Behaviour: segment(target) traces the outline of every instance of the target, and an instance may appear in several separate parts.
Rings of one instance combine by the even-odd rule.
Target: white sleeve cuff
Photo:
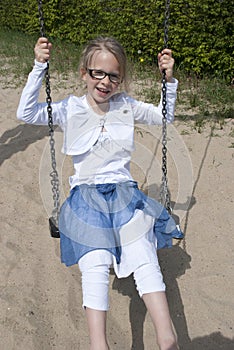
[[[35,67],[43,69],[43,70],[47,68],[47,62],[42,63],[44,62],[39,62],[35,59],[34,61],[34,65]]]
[[[177,87],[178,83],[178,80],[176,78],[172,78],[172,81],[171,82],[167,82],[168,85],[172,85],[172,87],[174,83]]]

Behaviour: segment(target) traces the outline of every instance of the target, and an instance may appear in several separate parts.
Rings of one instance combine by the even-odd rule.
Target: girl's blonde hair
[[[126,90],[128,90],[127,73],[127,57],[124,49],[122,46],[116,39],[112,37],[108,37],[98,36],[98,37],[90,41],[85,47],[81,55],[79,67],[81,71],[81,69],[87,69],[89,66],[91,62],[93,56],[96,51],[100,51],[105,50],[112,53],[115,57],[119,64],[120,68],[120,74]]]

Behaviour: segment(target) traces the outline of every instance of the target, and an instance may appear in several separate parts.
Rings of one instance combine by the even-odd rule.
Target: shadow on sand
[[[158,253],[160,263],[165,282],[167,286],[167,295],[171,316],[178,338],[178,342],[181,350],[230,350],[234,349],[234,339],[228,339],[218,332],[191,340],[189,336],[183,303],[181,297],[177,281],[177,278],[185,274],[186,270],[190,268],[191,257],[178,245],[172,247],[174,248],[160,250]],[[124,295],[128,295],[130,299],[129,314],[129,318],[131,326],[132,338],[132,343],[131,350],[142,350],[147,349],[144,344],[144,339],[143,335],[144,329],[144,324],[147,311],[143,302],[138,295],[132,275],[127,278],[119,279],[115,277],[112,286],[113,289]]]
[[[10,158],[13,155],[18,152],[23,151],[31,144],[46,137],[49,134],[47,126],[41,126],[39,127],[35,125],[23,124],[22,126],[21,124],[16,127],[10,130],[5,131],[0,138],[0,165],[6,160]]]

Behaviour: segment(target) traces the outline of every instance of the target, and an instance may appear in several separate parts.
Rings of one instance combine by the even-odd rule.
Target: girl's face
[[[103,110],[106,108],[108,100],[115,94],[119,87],[119,83],[114,81],[119,78],[119,82],[121,80],[119,63],[115,57],[111,52],[102,50],[104,51],[97,51],[94,53],[89,67],[84,68],[81,70],[82,78],[87,84],[88,97],[87,95],[88,101],[92,107],[97,107]],[[97,76],[98,78],[93,77],[97,72],[94,71],[99,71]],[[107,72],[107,75],[101,79],[100,78],[103,71],[103,77]],[[91,72],[88,70],[94,70]],[[104,108],[102,108],[102,103],[103,105]]]

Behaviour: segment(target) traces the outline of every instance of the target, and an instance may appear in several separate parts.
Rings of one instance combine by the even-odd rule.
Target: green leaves
[[[147,63],[157,63],[157,52],[163,48],[163,28],[165,4],[163,0],[76,0],[43,0],[43,9],[47,35],[54,38],[64,39],[80,45],[84,44],[91,38],[97,35],[111,35],[120,40],[132,60],[139,60],[139,49],[141,53],[140,57]],[[229,0],[189,0],[185,1],[179,0],[172,0],[169,25],[169,45],[173,50],[177,65],[189,73],[193,72],[200,76],[208,73],[224,77],[229,81],[233,78],[234,64],[233,52],[234,48],[232,4]],[[20,1],[16,0],[8,0],[0,3],[0,26],[32,33],[39,34],[39,25],[37,1],[33,0]]]

